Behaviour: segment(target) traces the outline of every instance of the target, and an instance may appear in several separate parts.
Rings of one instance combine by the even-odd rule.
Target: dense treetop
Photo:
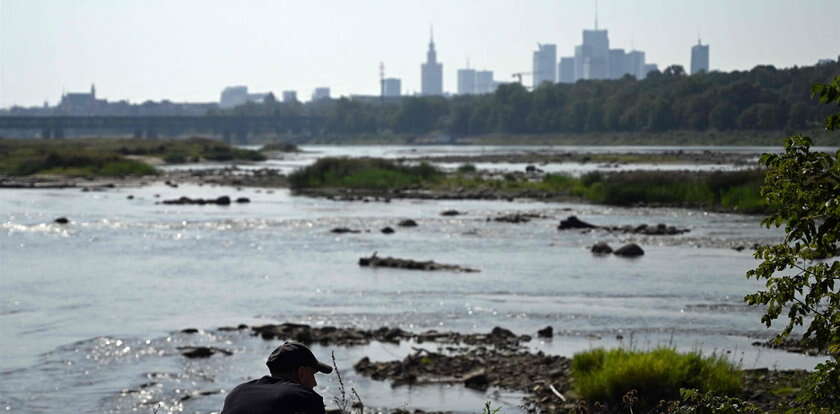
[[[466,136],[490,133],[515,133],[519,134],[580,132],[698,130],[800,130],[818,127],[830,110],[811,99],[809,89],[812,84],[828,82],[840,73],[840,63],[828,63],[815,66],[777,69],[772,66],[757,66],[749,71],[704,73],[688,76],[681,66],[670,66],[662,72],[654,71],[641,81],[629,76],[616,80],[586,80],[571,84],[544,84],[531,91],[517,83],[502,84],[494,94],[446,97],[406,97],[400,100],[356,100],[344,98],[306,103],[283,103],[270,98],[261,104],[251,103],[221,112],[233,115],[309,115],[323,117],[322,132],[340,134],[382,133],[423,134],[437,132],[458,136]]]

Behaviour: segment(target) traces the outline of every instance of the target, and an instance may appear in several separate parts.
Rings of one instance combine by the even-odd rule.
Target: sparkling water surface
[[[822,359],[752,347],[750,343],[772,334],[759,323],[760,311],[746,307],[741,298],[762,285],[743,276],[756,263],[749,248],[739,253],[730,247],[778,241],[781,231],[759,227],[759,217],[676,209],[630,209],[588,205],[531,202],[394,200],[389,203],[350,203],[292,196],[288,191],[189,185],[172,188],[158,184],[85,193],[78,190],[0,190],[0,350],[0,410],[15,412],[153,412],[210,412],[220,410],[225,391],[248,378],[264,375],[264,358],[276,344],[242,332],[217,332],[214,328],[240,324],[291,322],[369,328],[394,325],[414,332],[428,329],[486,332],[498,325],[534,337],[537,330],[551,324],[557,334],[551,341],[532,340],[530,347],[563,356],[598,346],[675,346],[681,349],[725,354],[744,367],[811,368]],[[366,354],[375,360],[402,359],[413,344],[374,344],[363,347],[313,347],[323,360],[333,352],[348,381],[371,407],[475,411],[489,398],[515,412],[521,395],[499,390],[482,393],[458,386],[392,387],[354,374],[351,366]],[[571,215],[602,225],[668,224],[692,229],[680,236],[646,236],[555,230],[559,220]],[[481,269],[480,273],[422,272],[358,267],[357,258],[373,254],[451,263]],[[647,251],[640,259],[592,256],[587,248],[599,240],[617,246],[634,240]],[[253,202],[226,206],[168,206],[156,202],[185,195],[191,197],[248,196]],[[235,355],[188,361],[175,347],[202,344],[233,350]],[[450,149],[351,147],[343,151],[328,149],[320,155],[382,155],[397,151],[433,153]],[[551,217],[522,224],[497,223],[486,219],[516,211],[539,213]],[[336,387],[334,376],[319,378],[319,389],[329,406]],[[334,227],[358,228],[363,233],[338,235],[329,232]],[[418,228],[400,228],[395,224],[406,217],[418,221]],[[439,216],[447,208],[467,213],[456,217]],[[59,215],[71,219],[69,226],[52,223]],[[179,333],[183,328],[200,328],[200,334]],[[388,236],[378,231],[388,225],[397,233]]]

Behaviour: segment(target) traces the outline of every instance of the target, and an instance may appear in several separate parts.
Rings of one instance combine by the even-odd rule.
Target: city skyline
[[[250,2],[246,6],[217,2],[108,2],[93,0],[76,2],[0,0],[0,107],[41,105],[45,100],[55,106],[63,92],[84,91],[95,82],[103,99],[137,102],[168,99],[177,102],[215,102],[226,86],[245,85],[256,91],[296,90],[307,98],[316,87],[329,87],[333,97],[355,94],[379,95],[378,63],[382,61],[388,66],[387,78],[401,78],[403,94],[420,93],[420,62],[424,61],[430,23],[435,26],[437,60],[444,64],[443,83],[445,93],[456,93],[457,71],[469,60],[475,70],[493,70],[497,81],[512,82],[511,74],[531,70],[533,49],[537,43],[557,44],[558,63],[580,43],[580,31],[594,26],[595,2],[534,1],[524,4],[496,1],[477,3],[402,2],[398,6],[385,1],[342,2]],[[685,3],[622,1],[600,1],[599,27],[610,31],[610,48],[645,50],[648,61],[659,63],[660,70],[674,63],[690,69],[690,50],[699,36],[715,49],[710,70],[747,70],[762,63],[781,67],[813,65],[822,58],[836,58],[838,51],[831,40],[840,38],[840,30],[829,18],[840,13],[840,3],[818,0],[802,4],[787,0]]]

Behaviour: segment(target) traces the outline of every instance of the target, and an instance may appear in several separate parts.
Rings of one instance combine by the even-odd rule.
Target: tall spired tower
[[[433,34],[433,29],[431,29],[429,47],[427,53],[427,59],[425,63],[421,64],[421,94],[426,96],[437,95],[443,95],[442,63],[437,62],[437,59]]]

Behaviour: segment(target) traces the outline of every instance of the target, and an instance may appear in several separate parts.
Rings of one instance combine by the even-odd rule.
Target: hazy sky
[[[573,46],[581,42],[581,29],[594,27],[595,0],[240,0],[0,0],[0,106],[55,104],[64,91],[87,91],[95,81],[99,97],[114,100],[218,101],[221,90],[228,85],[247,85],[252,92],[297,90],[300,97],[308,100],[313,87],[330,86],[333,96],[378,93],[379,61],[385,62],[387,77],[402,77],[404,94],[420,90],[420,64],[425,58],[431,24],[434,28],[439,59],[444,63],[444,89],[456,90],[456,69],[465,67],[468,57],[472,68],[495,70],[496,80],[510,81],[512,72],[531,71],[531,55],[538,42],[557,44],[559,56],[573,55]],[[840,0],[601,0],[598,5],[600,26],[609,30],[610,47],[645,50],[648,60],[663,68],[673,63],[689,67],[690,49],[700,35],[710,46],[711,68],[727,71],[749,69],[760,63],[782,67],[812,65],[820,58],[836,58],[840,52]]]

